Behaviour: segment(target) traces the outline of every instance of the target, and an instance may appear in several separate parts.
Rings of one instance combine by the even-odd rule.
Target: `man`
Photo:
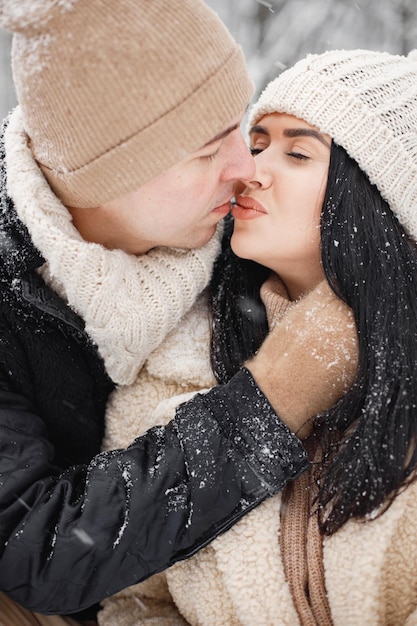
[[[125,449],[100,453],[106,403],[115,386],[132,383],[147,357],[183,317],[210,279],[212,264],[218,250],[217,225],[227,212],[236,181],[250,179],[255,169],[238,128],[253,89],[240,50],[218,19],[200,0],[120,0],[116,6],[108,0],[0,1],[1,25],[14,33],[12,63],[19,105],[6,124],[2,159],[1,288],[0,321],[0,528],[1,532],[0,577],[4,615],[22,611],[27,619],[49,620],[23,611],[16,603],[43,614],[68,614],[81,610],[197,551],[308,466],[302,444],[280,420],[246,368],[227,385],[219,387],[181,407],[174,421],[165,428],[155,428]],[[314,405],[314,388],[292,415],[285,404],[289,389],[279,389],[279,370],[272,372],[273,336],[249,367],[279,412],[281,399],[288,424],[295,432]],[[204,481],[206,465],[213,466],[212,481]],[[282,451],[278,458],[270,458],[270,446]],[[175,494],[183,493],[180,506]],[[120,346],[125,358],[118,361]]]

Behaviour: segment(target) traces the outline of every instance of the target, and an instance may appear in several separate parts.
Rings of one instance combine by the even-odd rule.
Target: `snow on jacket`
[[[190,559],[176,564],[165,572],[105,600],[98,618],[100,626],[255,626],[296,626],[313,623],[309,621],[300,621],[285,574],[279,542],[281,518],[281,494],[277,494],[247,515],[232,528]],[[368,522],[350,521],[333,536],[324,539],[323,554],[326,589],[334,626],[417,626],[417,484],[413,482],[381,517]],[[210,320],[204,301],[200,301],[148,359],[134,384],[114,390],[106,415],[106,445],[112,447],[128,441],[137,431],[168,421],[179,398],[158,402],[171,391],[176,392],[174,381],[184,390],[192,390],[198,382],[208,387],[212,381],[209,360]],[[126,419],[128,406],[133,407],[132,414],[140,416],[140,423]],[[146,398],[147,410],[141,415],[142,398]],[[152,406],[156,406],[155,412],[149,423]]]
[[[98,339],[89,330],[89,314],[83,319],[77,311],[85,269],[96,270],[105,290],[107,275],[118,276],[117,297],[144,304],[146,294],[135,287],[153,277],[155,267],[170,271],[173,294],[183,294],[165,310],[164,333],[169,332],[171,315],[180,317],[189,309],[210,275],[211,252],[198,258],[189,255],[200,285],[194,294],[175,282],[176,272],[169,269],[173,258],[188,269],[186,257],[173,249],[171,255],[152,254],[138,259],[83,242],[72,227],[68,213],[52,193],[32,157],[17,108],[5,133],[7,173],[1,142],[0,297],[0,589],[25,606],[43,613],[69,613],[93,604],[195,552],[306,467],[306,457],[300,443],[277,418],[247,371],[242,370],[230,384],[196,397],[190,405],[181,409],[168,428],[156,428],[125,449],[99,453],[103,435],[105,406],[116,384],[104,367],[105,349],[102,355],[97,350]],[[162,317],[146,314],[139,335],[132,319],[133,354],[126,371],[133,377],[158,343],[152,330]],[[90,300],[94,320],[100,319],[99,332],[113,328],[111,319],[100,318],[99,301]],[[55,255],[44,252],[56,233],[62,233],[70,248],[55,246]],[[269,459],[263,451],[269,440],[278,450],[276,459]],[[58,280],[54,264],[69,271],[69,275]],[[212,467],[211,481],[206,480],[205,465]],[[42,231],[52,235],[49,241],[42,241]],[[127,375],[114,367],[112,376]],[[50,219],[49,228],[38,227]],[[70,264],[63,262],[68,252]]]

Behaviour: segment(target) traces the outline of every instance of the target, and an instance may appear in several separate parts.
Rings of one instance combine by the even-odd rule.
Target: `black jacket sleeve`
[[[25,607],[44,613],[70,613],[80,610],[189,556],[212,540],[268,496],[276,492],[308,466],[302,445],[279,420],[247,370],[243,369],[226,385],[220,386],[180,407],[174,420],[167,427],[155,427],[139,438],[128,449],[101,453],[88,465],[77,465],[63,471],[52,464],[53,452],[43,422],[26,399],[9,391],[0,391],[0,588]]]

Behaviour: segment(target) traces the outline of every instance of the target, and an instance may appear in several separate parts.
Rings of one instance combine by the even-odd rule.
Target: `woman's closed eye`
[[[296,152],[286,152],[287,156],[294,158],[298,160],[309,160],[310,158],[310,157],[304,154]]]
[[[289,151],[284,153],[286,154],[286,155],[292,158],[299,160],[308,160],[310,157],[306,154],[294,151]],[[250,151],[251,155],[255,157],[261,153],[265,150],[267,146],[263,147],[250,147]]]

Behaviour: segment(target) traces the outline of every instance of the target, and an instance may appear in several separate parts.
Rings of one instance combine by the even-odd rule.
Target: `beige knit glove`
[[[291,304],[287,291],[283,282],[275,273],[272,273],[270,277],[265,281],[261,287],[260,292],[261,298],[265,306],[268,320],[269,329],[272,330],[275,326],[283,317],[286,313],[290,304]]]
[[[248,368],[278,414],[297,435],[304,438],[311,432],[311,426],[305,422],[311,417],[333,405],[351,387],[356,374],[358,354],[357,334],[352,311],[333,292],[325,280],[311,292],[292,306],[266,339],[255,357],[246,364]]]

